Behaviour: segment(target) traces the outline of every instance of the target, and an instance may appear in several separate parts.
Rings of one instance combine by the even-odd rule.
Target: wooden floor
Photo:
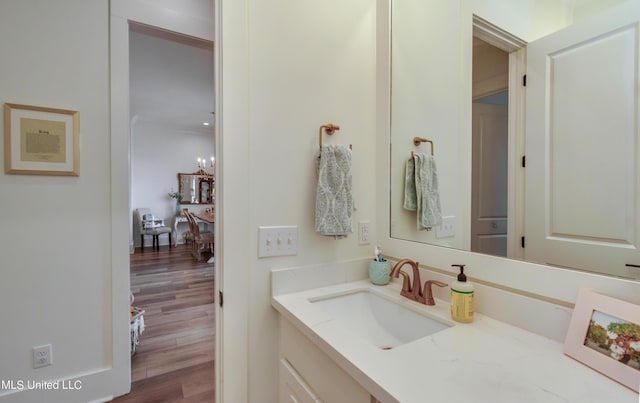
[[[135,296],[134,306],[144,309],[145,330],[142,334],[136,353],[132,358],[132,386],[130,394],[117,398],[113,402],[155,403],[160,402],[215,402],[214,362],[215,356],[214,288],[213,265],[206,263],[209,256],[205,254],[202,262],[195,261],[191,255],[191,246],[179,245],[174,248],[161,247],[159,252],[146,248],[142,254],[138,248],[131,258],[131,289]]]

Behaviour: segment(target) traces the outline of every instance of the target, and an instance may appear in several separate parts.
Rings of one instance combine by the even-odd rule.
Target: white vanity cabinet
[[[300,267],[286,272],[273,272],[275,290],[272,305],[279,313],[280,402],[375,402],[371,395],[386,403],[450,402],[452,390],[456,395],[454,401],[509,403],[516,401],[540,402],[561,401],[569,403],[638,402],[638,392],[625,387],[578,361],[564,355],[562,342],[501,322],[476,311],[472,324],[449,323],[450,309],[446,302],[439,300],[435,306],[423,306],[400,296],[398,283],[383,287],[373,285],[368,278],[312,288],[305,280],[316,275],[317,267],[312,272]],[[368,292],[407,309],[412,308],[452,326],[404,342],[390,349],[381,348],[371,336],[392,329],[414,329],[415,318],[404,315],[410,322],[379,322],[386,327],[378,332],[359,320],[366,316],[351,312],[343,316],[322,302]],[[570,312],[556,304],[534,305],[523,297],[505,298],[510,305],[548,317],[554,317],[553,310],[570,317]],[[387,311],[380,305],[372,306],[378,319],[401,316],[395,311]],[[495,290],[483,285],[478,285],[482,295],[489,299],[496,298]],[[342,298],[338,307],[346,312],[355,299]],[[291,287],[298,281],[304,286]]]
[[[361,403],[375,402],[368,392],[287,320],[280,315],[279,370],[279,403],[294,402]]]

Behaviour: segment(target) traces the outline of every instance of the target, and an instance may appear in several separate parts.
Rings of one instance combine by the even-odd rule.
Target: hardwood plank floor
[[[214,274],[213,265],[207,264],[208,254],[201,263],[191,257],[191,246],[178,244],[175,248],[161,247],[159,252],[147,247],[143,253],[138,248],[131,258],[131,289],[135,297],[134,306],[144,309],[145,330],[142,334],[136,353],[132,358],[132,385],[130,394],[117,398],[112,402],[125,403],[133,402],[140,403],[180,402],[187,403],[215,402],[214,362],[215,358],[215,337]]]

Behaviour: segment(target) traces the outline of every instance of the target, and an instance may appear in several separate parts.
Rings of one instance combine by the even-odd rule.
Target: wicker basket
[[[140,341],[140,337],[144,330],[144,316],[145,311],[140,308],[131,306],[130,309],[130,324],[131,346],[131,357],[136,353],[137,347]]]

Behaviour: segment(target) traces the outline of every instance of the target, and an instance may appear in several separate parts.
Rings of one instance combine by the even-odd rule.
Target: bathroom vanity
[[[561,342],[476,312],[475,321],[469,325],[451,321],[448,301],[436,295],[436,306],[426,306],[400,296],[399,282],[395,280],[386,286],[374,286],[366,277],[366,259],[354,270],[339,266],[272,270],[272,306],[280,313],[279,401],[370,402],[499,402],[527,401],[532,402],[637,402],[638,394],[563,354]],[[522,312],[526,317],[547,313],[531,310]],[[524,306],[514,300],[513,309]],[[483,288],[482,293],[491,292]]]

